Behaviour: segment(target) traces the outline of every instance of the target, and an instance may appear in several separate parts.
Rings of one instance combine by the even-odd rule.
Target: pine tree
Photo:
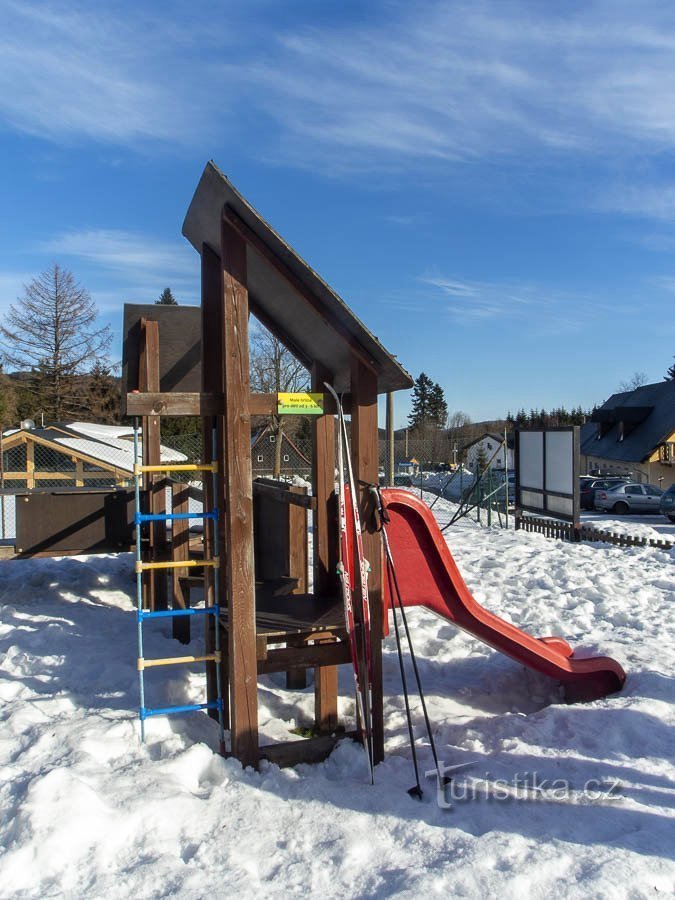
[[[435,383],[431,389],[429,399],[429,417],[432,423],[439,428],[445,428],[448,418],[448,409],[443,390],[439,384]]]
[[[668,381],[669,380],[675,380],[675,363],[673,363],[668,369],[664,380]]]
[[[178,304],[172,293],[170,288],[166,287],[160,296],[155,302],[155,305],[168,305],[170,306]]]
[[[411,429],[423,428],[429,423],[430,417],[430,398],[435,384],[431,380],[423,371],[414,382],[412,400],[412,408],[408,418],[409,424]]]

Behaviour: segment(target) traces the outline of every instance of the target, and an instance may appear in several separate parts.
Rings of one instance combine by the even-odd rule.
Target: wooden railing
[[[616,546],[629,547],[649,547],[668,550],[675,547],[675,543],[664,539],[660,540],[598,529],[585,525],[576,528],[572,523],[533,516],[516,515],[516,529],[545,535],[545,536],[573,542],[587,541],[609,543]]]

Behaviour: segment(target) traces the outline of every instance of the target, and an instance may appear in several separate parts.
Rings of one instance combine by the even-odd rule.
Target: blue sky
[[[444,387],[450,410],[463,410],[476,421],[524,408],[600,403],[636,372],[660,381],[675,355],[675,4],[667,2],[545,2],[299,2],[106,2],[58,3],[0,0],[0,316],[22,292],[22,285],[56,259],[87,287],[116,334],[115,353],[119,359],[122,303],[154,301],[167,284],[181,303],[198,302],[199,258],[180,235],[182,220],[204,165],[211,157],[255,207],[332,286],[414,376],[423,370]],[[402,423],[409,401],[400,395],[396,419]]]

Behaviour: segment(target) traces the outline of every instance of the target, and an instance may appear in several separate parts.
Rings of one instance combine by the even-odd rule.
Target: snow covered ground
[[[433,779],[425,779],[423,803],[407,796],[413,777],[393,638],[384,645],[387,757],[369,787],[362,747],[343,741],[325,764],[284,770],[268,766],[257,774],[214,754],[218,729],[202,714],[149,722],[147,745],[138,742],[132,566],[131,556],[3,561],[0,589],[0,891],[1,897],[107,897],[299,896],[636,897],[671,896],[675,885],[673,727],[675,551],[567,544],[529,533],[482,529],[464,520],[445,534],[462,571],[479,602],[535,634],[564,634],[581,653],[614,655],[629,673],[623,693],[588,705],[565,706],[554,685],[421,610],[410,613],[438,748],[446,765],[464,764],[439,806]],[[312,691],[288,692],[276,676],[260,682],[260,723],[266,739],[296,739],[289,729],[311,721]],[[192,671],[148,672],[151,704],[195,702],[203,698],[204,676],[197,665]],[[174,655],[169,626],[148,629],[147,656]],[[423,768],[433,765],[417,706],[414,729]],[[349,670],[341,669],[341,712],[353,716]]]

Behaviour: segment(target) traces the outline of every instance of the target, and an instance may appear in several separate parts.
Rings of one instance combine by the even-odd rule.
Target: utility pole
[[[386,445],[387,449],[386,456],[387,467],[386,472],[386,483],[390,486],[394,486],[394,395],[392,391],[386,394]]]

